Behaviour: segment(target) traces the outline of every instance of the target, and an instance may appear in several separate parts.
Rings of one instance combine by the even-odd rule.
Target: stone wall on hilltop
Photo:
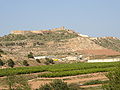
[[[61,27],[59,28],[55,28],[51,29],[51,31],[55,31],[62,30],[66,30],[65,27]]]
[[[38,34],[43,32],[41,30],[37,31],[21,31],[15,30],[17,31],[12,31],[11,34],[26,34],[31,33],[35,33]]]
[[[74,31],[73,30],[65,29],[65,27],[61,27],[59,28],[55,28],[48,30],[43,30],[31,31],[23,31],[19,30],[11,31],[11,34],[26,34],[30,33],[41,34],[47,33],[54,32],[61,30],[65,30],[69,32],[70,33],[74,33]]]

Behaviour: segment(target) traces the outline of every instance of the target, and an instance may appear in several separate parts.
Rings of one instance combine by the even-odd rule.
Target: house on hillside
[[[69,56],[64,59],[68,60],[82,60],[83,55],[78,55],[80,56]]]
[[[53,60],[54,61],[61,61],[61,59],[59,59],[53,56],[37,56],[33,58],[36,59],[44,59],[48,58]]]
[[[36,59],[41,59],[50,58],[54,58],[54,56],[37,56],[33,58]]]

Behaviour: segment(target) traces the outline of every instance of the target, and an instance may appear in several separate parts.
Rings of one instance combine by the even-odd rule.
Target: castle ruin
[[[55,28],[48,30],[43,30],[31,31],[25,31],[17,30],[11,31],[11,34],[30,34],[28,33],[40,34],[52,32],[60,30],[69,30],[64,28],[65,27],[61,27],[59,28]]]

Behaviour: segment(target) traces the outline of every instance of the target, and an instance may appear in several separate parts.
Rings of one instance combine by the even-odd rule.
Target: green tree
[[[114,71],[109,72],[106,76],[107,76],[109,80],[107,85],[103,85],[104,90],[120,90],[120,65],[118,65]]]
[[[4,63],[0,58],[0,66],[3,66],[4,64]]]
[[[24,66],[29,66],[28,62],[26,61],[28,60],[24,60],[23,63]]]
[[[11,59],[10,58],[7,62],[9,67],[12,67],[13,68],[15,64],[13,60]]]
[[[33,53],[31,51],[28,55],[28,58],[34,58]]]

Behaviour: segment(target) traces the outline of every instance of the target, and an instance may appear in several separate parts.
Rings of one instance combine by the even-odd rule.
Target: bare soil
[[[79,51],[84,53],[84,54],[97,55],[120,55],[120,52],[114,51],[110,49],[98,49],[94,50],[81,50]]]
[[[29,81],[29,83],[31,86],[31,87],[33,90],[40,87],[42,85],[47,84],[45,83],[50,83],[52,80],[57,79],[61,79],[68,83],[68,84],[75,83],[82,84],[89,81],[94,80],[107,80],[107,76],[106,78],[105,73],[92,73],[92,74],[78,75],[74,76],[62,77],[48,78],[40,78],[34,79]],[[83,86],[86,87],[88,86]],[[101,85],[100,83],[99,85]]]

